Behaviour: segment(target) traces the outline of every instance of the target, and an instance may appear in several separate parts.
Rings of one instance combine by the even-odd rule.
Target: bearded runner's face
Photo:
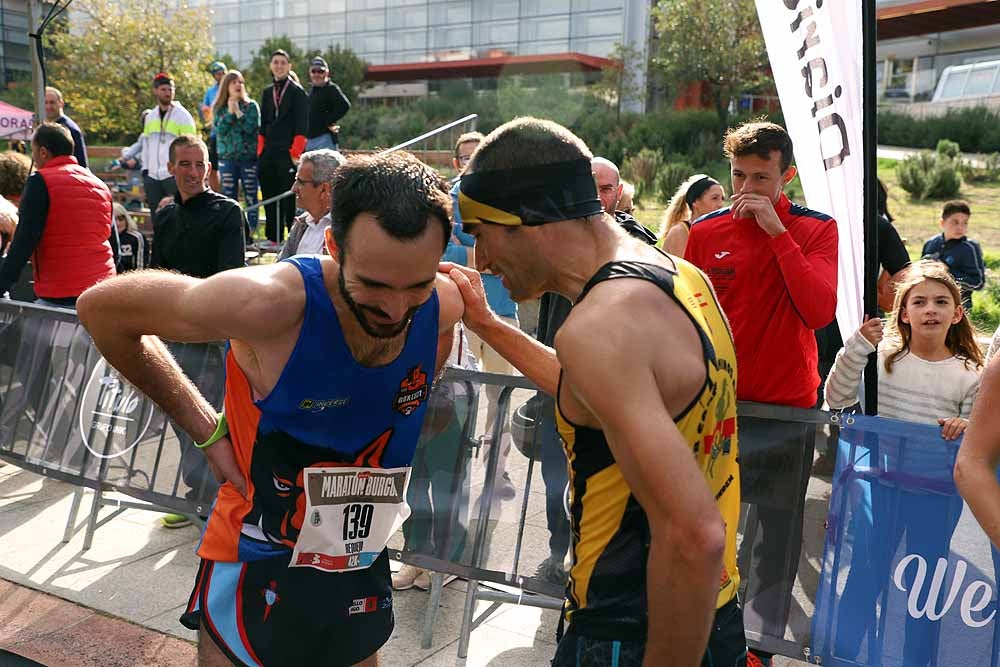
[[[347,235],[346,248],[341,249],[342,255],[338,285],[340,293],[363,330],[371,336],[378,338],[393,338],[404,333],[416,310],[429,299],[434,289],[438,266],[445,243],[443,227],[437,220],[430,219],[422,235],[412,239],[396,239],[386,232],[371,213],[363,212],[356,217]]]

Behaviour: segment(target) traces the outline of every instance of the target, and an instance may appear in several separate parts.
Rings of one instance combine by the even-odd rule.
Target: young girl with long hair
[[[695,174],[680,185],[670,201],[663,217],[661,238],[658,245],[671,254],[683,257],[686,246],[691,222],[700,217],[724,207],[725,193],[721,183],[706,174]]]
[[[887,323],[887,337],[882,339],[882,320],[868,317],[838,355],[825,385],[826,399],[831,408],[845,408],[856,403],[867,355],[877,350],[879,367],[878,388],[878,416],[939,427],[942,439],[952,441],[964,434],[979,387],[983,355],[976,341],[975,330],[961,304],[961,291],[943,263],[923,259],[904,270],[895,293],[894,306]],[[962,513],[963,503],[959,496],[924,491],[916,482],[892,483],[890,474],[905,462],[907,475],[915,479],[938,480],[948,474],[949,449],[942,441],[939,454],[926,446],[906,448],[905,438],[889,430],[865,440],[865,446],[857,451],[855,465],[877,471],[888,465],[886,476],[876,472],[874,478],[854,475],[849,488],[856,498],[850,518],[853,528],[851,564],[841,599],[833,654],[840,658],[853,659],[859,654],[864,635],[872,637],[879,631],[875,605],[887,581],[886,575],[905,535],[905,553],[918,553],[932,563],[948,556],[951,537]],[[934,656],[941,624],[907,615],[903,643],[902,665],[927,665],[927,656]],[[902,573],[907,591],[913,584],[913,568]],[[855,450],[841,447],[840,456]]]
[[[252,230],[256,229],[258,220],[257,200],[258,190],[257,152],[258,133],[260,125],[260,107],[248,94],[243,75],[237,70],[229,70],[221,82],[216,100],[213,106],[213,115],[215,122],[222,194],[234,200],[238,198],[239,185],[242,184],[248,222]]]
[[[863,369],[868,355],[877,348],[880,368],[878,388],[880,416],[920,423],[941,425],[943,437],[950,440],[957,438],[964,432],[978,388],[983,355],[975,339],[976,331],[961,305],[960,290],[943,263],[922,259],[904,271],[896,290],[893,311],[888,319],[888,335],[882,344],[883,324],[880,318],[867,318],[838,355],[825,386],[826,399],[832,409],[846,408],[856,403]]]

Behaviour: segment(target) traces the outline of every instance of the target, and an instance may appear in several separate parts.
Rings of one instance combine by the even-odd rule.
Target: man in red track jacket
[[[819,381],[815,332],[833,321],[836,307],[838,242],[837,224],[831,217],[792,203],[782,190],[795,176],[791,141],[784,129],[774,123],[752,122],[728,132],[723,150],[731,162],[733,205],[700,218],[692,225],[685,257],[708,275],[733,329],[737,358],[738,399],[806,408],[815,406]],[[758,521],[763,533],[748,579],[746,628],[771,637],[782,638],[801,548],[804,498],[814,451],[815,427],[740,417],[741,469],[744,502],[755,504],[756,521],[749,522],[738,567],[745,573]]]

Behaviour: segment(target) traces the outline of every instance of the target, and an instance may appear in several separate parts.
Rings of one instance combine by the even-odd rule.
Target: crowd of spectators
[[[971,208],[965,200],[945,203],[940,220],[941,233],[927,240],[913,265],[880,193],[880,317],[871,317],[844,343],[834,319],[837,301],[838,228],[832,217],[792,202],[783,191],[796,174],[789,135],[779,125],[757,121],[729,131],[723,144],[733,175],[728,208],[726,186],[706,174],[694,174],[679,187],[668,205],[659,238],[631,217],[633,186],[622,181],[616,164],[598,156],[591,163],[602,208],[632,234],[690,262],[706,275],[732,328],[738,365],[737,399],[786,407],[847,409],[857,405],[868,355],[878,355],[880,415],[938,427],[945,439],[959,439],[970,422],[985,362],[969,318],[973,291],[983,288],[986,274],[981,246],[967,237]],[[258,187],[266,199],[291,191],[295,196],[265,206],[266,238],[275,246],[290,230],[277,258],[328,252],[333,173],[346,162],[339,149],[339,121],[351,106],[321,57],[310,60],[310,92],[301,87],[284,50],[271,55],[272,82],[255,102],[241,73],[213,62],[215,80],[198,111],[211,130],[208,144],[196,136],[194,118],[176,99],[171,75],[158,73],[152,81],[155,105],[144,113],[141,137],[121,155],[127,166],[141,167],[147,205],[152,213],[152,244],[139,230],[132,215],[88,169],[84,133],[64,112],[64,97],[56,88],[46,88],[46,116],[31,140],[31,159],[15,152],[0,154],[0,295],[13,288],[30,258],[36,298],[45,305],[72,308],[81,292],[115,273],[156,267],[200,278],[245,265],[245,245],[257,223]],[[802,545],[806,487],[814,465],[816,426],[741,416],[738,421],[743,501],[752,505],[738,562],[747,584],[746,628],[779,637],[786,623]],[[554,399],[540,391],[530,403],[539,438],[550,552],[536,574],[545,581],[563,581],[571,536],[563,507],[567,463],[556,431]],[[462,134],[455,146],[454,220],[443,262],[475,267],[475,238],[464,231],[458,205],[460,177],[483,138],[479,133]],[[512,499],[517,491],[504,466],[514,440],[507,422],[496,427],[499,388],[487,389],[487,424],[481,445],[499,448],[499,498]],[[512,374],[512,365],[472,332],[463,332],[455,361],[492,373]],[[540,299],[537,340],[550,347],[572,304],[550,292]],[[415,502],[433,508],[430,498],[450,484],[447,456],[422,461],[428,482],[411,487]],[[491,310],[516,328],[519,308],[498,275],[482,276]],[[194,491],[214,483],[189,438],[180,438],[184,482]],[[908,530],[919,531],[929,516],[954,517],[954,507],[917,497],[907,513]],[[424,434],[424,440],[455,439],[462,416],[452,403]],[[192,376],[223,363],[205,348],[180,357]],[[408,565],[392,579],[397,589],[428,586],[428,573]],[[441,531],[430,523],[418,538],[408,533],[409,548]],[[912,636],[934,642],[933,634],[915,629]],[[185,517],[167,518],[167,526],[185,525]],[[994,465],[998,457],[988,452],[978,459]],[[967,454],[959,470],[973,471]],[[771,655],[758,651],[756,657],[766,664]]]

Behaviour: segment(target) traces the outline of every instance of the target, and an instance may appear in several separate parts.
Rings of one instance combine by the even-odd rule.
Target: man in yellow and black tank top
[[[570,466],[573,558],[563,615],[567,626],[552,663],[557,667],[745,666],[747,657],[742,618],[737,598],[736,531],[740,499],[736,421],[736,361],[731,333],[708,279],[693,266],[631,237],[601,209],[589,161],[593,156],[580,139],[556,123],[524,117],[501,126],[482,141],[461,181],[459,201],[465,229],[476,237],[477,269],[498,274],[517,302],[551,291],[567,296],[575,305],[556,337],[554,350],[538,343],[490,313],[477,272],[459,267],[447,267],[466,301],[465,323],[545,392],[557,397],[557,418]]]

